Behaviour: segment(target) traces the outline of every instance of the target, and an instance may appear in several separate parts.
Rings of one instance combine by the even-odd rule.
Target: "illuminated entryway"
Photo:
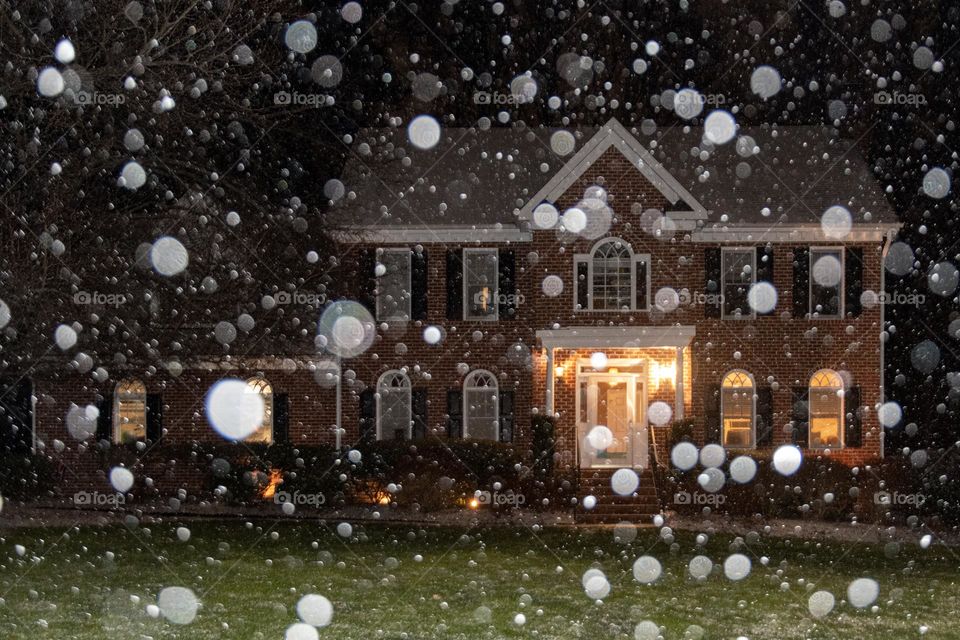
[[[616,467],[644,468],[648,463],[648,433],[643,409],[646,405],[646,363],[642,361],[627,361],[613,360],[599,367],[589,361],[579,363],[577,374],[577,426],[581,468]]]

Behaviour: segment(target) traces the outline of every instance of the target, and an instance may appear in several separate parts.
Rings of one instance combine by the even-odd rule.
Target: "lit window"
[[[748,299],[749,289],[756,279],[755,252],[754,248],[722,248],[722,287],[723,313],[724,317],[735,317],[748,316],[752,314]]]
[[[128,443],[146,439],[146,387],[142,381],[135,379],[130,379],[118,382],[114,394],[114,417],[113,421],[114,427],[113,440],[118,443]]]
[[[498,315],[498,254],[497,249],[464,249],[464,318],[478,320],[496,319]]]
[[[377,320],[409,320],[411,316],[411,252],[407,249],[385,249],[379,255],[378,260],[382,268],[378,267],[378,274],[376,304]]]
[[[747,448],[755,445],[754,382],[747,372],[737,370],[729,372],[723,379],[721,389],[721,405],[724,446]]]
[[[404,439],[411,439],[412,398],[410,381],[407,375],[401,371],[388,371],[379,378],[377,389],[378,396],[377,405],[377,440]]]
[[[815,317],[822,318],[838,318],[842,316],[843,266],[843,254],[841,249],[834,249],[812,248],[810,252],[810,314]]]
[[[843,398],[842,394],[844,387],[842,379],[835,371],[823,369],[817,372],[811,377],[809,388],[809,447],[814,448],[838,447],[843,445],[841,439],[843,420]]]
[[[270,444],[273,440],[273,396],[272,387],[266,379],[258,376],[247,380],[248,389],[252,393],[257,393],[261,395],[264,405],[264,418],[262,423],[251,435],[244,439],[244,442],[251,443],[261,443]]]
[[[491,440],[499,440],[499,408],[498,385],[496,379],[492,373],[484,370],[479,370],[469,373],[464,383],[464,392],[463,423],[464,438]]]

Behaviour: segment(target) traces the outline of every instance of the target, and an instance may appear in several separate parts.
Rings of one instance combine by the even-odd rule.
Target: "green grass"
[[[356,525],[349,541],[338,537],[331,526],[315,522],[259,521],[249,528],[240,522],[167,522],[131,527],[8,530],[0,541],[0,638],[283,638],[285,629],[297,620],[295,606],[301,594],[321,593],[336,607],[332,625],[320,631],[320,638],[354,639],[455,638],[633,638],[637,622],[649,619],[665,628],[664,638],[683,638],[691,624],[705,628],[705,638],[864,638],[869,637],[920,638],[920,625],[930,627],[925,638],[960,638],[958,564],[954,550],[935,545],[927,550],[907,544],[897,550],[874,544],[846,545],[758,538],[740,550],[754,560],[751,575],[738,583],[725,578],[721,567],[699,585],[688,576],[687,562],[702,552],[719,565],[732,551],[730,536],[713,536],[704,548],[696,545],[693,534],[678,534],[673,550],[652,529],[642,529],[631,545],[615,542],[612,530],[496,528],[459,529],[390,525]],[[146,615],[146,608],[166,586],[189,586],[203,604],[193,623],[181,627]],[[858,610],[843,602],[849,582],[864,575],[880,582],[879,611]],[[613,590],[601,604],[588,599],[581,584],[582,573],[594,565],[604,570]],[[646,552],[660,559],[665,570],[654,585],[638,585],[631,572],[633,561]],[[824,588],[838,598],[833,613],[817,621],[806,611],[809,594]],[[482,605],[493,611],[490,623],[478,622],[474,613]],[[176,527],[187,526],[193,534],[187,543],[177,540]],[[527,623],[520,628],[512,620],[522,611]],[[25,546],[25,555],[17,555],[15,545]],[[531,603],[520,606],[526,593]]]

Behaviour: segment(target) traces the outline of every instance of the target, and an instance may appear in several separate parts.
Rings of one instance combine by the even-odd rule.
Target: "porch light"
[[[676,367],[675,363],[667,364],[654,363],[652,370],[653,376],[655,378],[657,387],[662,387],[665,382],[671,387],[675,386],[676,371]]]
[[[555,377],[559,378],[563,377],[564,373],[564,367],[560,365],[556,366],[555,365],[554,371]]]

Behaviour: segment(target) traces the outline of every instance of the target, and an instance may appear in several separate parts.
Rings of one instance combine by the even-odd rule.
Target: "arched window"
[[[809,385],[809,447],[818,448],[839,447],[843,445],[842,439],[844,410],[843,409],[843,395],[844,385],[841,376],[835,371],[824,369],[816,372],[811,378]]]
[[[113,416],[113,440],[117,443],[125,443],[138,441],[146,439],[146,388],[144,383],[136,378],[119,381],[114,391]]]
[[[632,294],[634,290],[633,269],[633,255],[629,245],[618,239],[610,239],[597,246],[592,253],[592,297],[593,309],[623,310],[632,308]]]
[[[723,446],[746,448],[755,446],[755,417],[754,384],[753,378],[746,372],[742,370],[734,370],[729,372],[723,377],[721,388],[721,403],[723,438]]]
[[[392,370],[381,375],[377,384],[377,440],[404,439],[411,439],[412,399],[410,378],[402,371]]]
[[[463,433],[464,438],[491,440],[499,440],[499,400],[497,380],[493,374],[485,370],[475,370],[468,375],[464,382]]]
[[[247,384],[251,393],[257,393],[261,395],[264,405],[264,418],[262,423],[251,435],[244,439],[244,442],[251,443],[262,443],[269,444],[273,442],[273,392],[271,384],[262,376],[257,376],[247,380]]]

